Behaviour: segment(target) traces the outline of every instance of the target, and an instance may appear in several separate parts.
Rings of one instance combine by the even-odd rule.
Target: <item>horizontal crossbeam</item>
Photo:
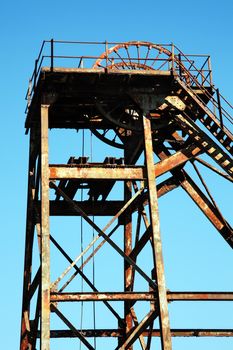
[[[85,165],[85,167],[78,165],[50,165],[49,170],[50,174],[49,176],[51,180],[66,179],[81,179],[96,180],[100,179],[107,180],[146,180],[147,178],[146,168],[143,166],[132,166],[134,165],[126,166],[122,165],[90,164]],[[196,155],[200,153],[200,149],[193,145],[181,150],[161,161],[155,164],[155,176],[159,176],[183,164],[188,160]]]
[[[74,201],[74,203],[80,207],[87,215],[102,216],[115,216],[118,211],[120,211],[125,204],[125,202],[120,200],[119,201],[115,200],[110,200],[106,201]],[[74,215],[75,216],[79,215],[72,207],[68,206],[66,202],[65,201],[57,200],[50,200],[50,215],[53,216],[70,216]],[[38,209],[39,209],[41,205],[40,201],[37,202]]]
[[[157,300],[157,295],[152,292],[117,292],[119,293],[111,292],[92,292],[84,293],[86,292],[76,293],[61,293],[51,292],[51,302],[63,302],[86,301],[123,301],[128,300],[141,301],[145,301],[147,300],[152,301]],[[173,292],[167,291],[167,297],[168,301],[233,301],[233,292]]]
[[[73,200],[74,203],[84,211],[87,215],[102,216],[114,216],[122,209],[126,202],[119,200],[91,201],[77,201]],[[76,216],[81,215],[72,207],[67,205],[66,201],[58,200],[50,200],[50,216]],[[160,197],[174,189],[179,186],[179,182],[173,177],[171,177],[160,183],[157,187],[158,197]],[[129,208],[130,212],[137,211],[140,204],[144,206],[148,204],[148,195],[146,191],[141,197],[140,200],[136,199],[134,204],[133,202],[131,207]],[[38,212],[40,212],[41,202],[37,201],[35,204]]]
[[[171,336],[174,337],[233,337],[233,329],[171,329]],[[121,337],[125,336],[123,330],[119,329],[91,329],[87,330],[82,328],[82,333],[84,337]],[[78,337],[73,331],[69,330],[50,330],[50,338],[73,338]],[[150,334],[154,337],[160,337],[160,329],[153,329],[152,331],[148,330],[144,330],[141,334],[145,337],[149,336]],[[40,338],[40,332],[37,333],[37,338]]]

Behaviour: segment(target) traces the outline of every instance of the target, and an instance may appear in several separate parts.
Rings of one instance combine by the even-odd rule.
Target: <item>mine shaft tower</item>
[[[229,246],[233,248],[233,230],[221,213],[208,190],[197,166],[199,162],[230,182],[233,178],[233,136],[230,130],[232,119],[229,111],[232,107],[213,86],[210,56],[184,55],[175,45],[161,45],[145,42],[105,43],[60,42],[62,41],[44,41],[36,63],[27,95],[28,101],[25,128],[30,137],[27,216],[22,317],[20,350],[42,350],[59,349],[56,345],[63,339],[64,349],[72,349],[66,343],[69,339],[80,342],[82,348],[103,349],[104,345],[98,346],[98,338],[112,338],[106,349],[152,349],[154,340],[160,338],[162,350],[171,350],[173,336],[233,336],[233,329],[170,329],[168,303],[182,300],[233,300],[233,292],[175,292],[168,290],[165,281],[158,204],[158,198],[179,187],[185,191]],[[101,162],[95,160],[95,149],[90,161],[78,145],[76,154],[57,164],[50,164],[48,135],[50,129],[71,129],[79,131],[78,135],[87,130],[113,152]],[[59,243],[55,232],[51,232],[50,221],[59,217],[78,220],[75,229],[78,238],[83,224],[94,232],[93,239],[82,249],[68,237],[72,228],[68,225],[63,237],[67,244]],[[76,320],[80,315],[74,312],[75,305],[84,305],[90,301],[102,306],[109,315],[109,327],[105,326],[82,328]],[[104,249],[111,251],[106,262],[102,260],[96,270],[113,261],[114,270],[111,276],[101,276],[105,286],[109,279],[109,289],[90,278],[85,269]],[[184,168],[186,164],[193,165],[206,191],[202,190]],[[111,291],[111,277],[122,276],[118,291]],[[52,261],[50,252],[52,247],[57,250],[63,259],[61,265],[58,259]],[[56,146],[69,149],[69,139],[65,139],[64,144]],[[148,256],[145,263],[140,257],[144,250]],[[69,246],[76,249],[75,257],[69,253]],[[137,306],[141,301],[143,306],[138,313]],[[155,319],[159,319],[159,326],[154,328]],[[76,54],[70,54],[70,46]]]

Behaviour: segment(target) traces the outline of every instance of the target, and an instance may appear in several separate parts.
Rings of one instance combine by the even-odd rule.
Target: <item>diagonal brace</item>
[[[134,266],[135,270],[147,281],[152,288],[156,289],[157,287],[153,280],[137,265],[136,265],[134,261],[121,250],[108,236],[94,223],[82,209],[75,204],[74,203],[64,192],[57,187],[54,183],[50,182],[50,187],[53,188],[60,193],[63,198],[72,206],[74,210],[80,213],[86,221],[88,223],[96,230],[99,235],[100,236],[101,236],[118,252],[130,265]],[[58,282],[59,282],[61,278],[59,277],[52,285],[52,286]],[[75,263],[76,262],[72,262],[72,268]]]

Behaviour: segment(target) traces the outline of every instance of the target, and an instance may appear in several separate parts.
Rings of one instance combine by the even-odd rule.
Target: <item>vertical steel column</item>
[[[50,350],[50,244],[49,221],[49,174],[48,151],[48,123],[49,105],[41,105],[41,266],[42,270],[41,291],[41,341],[40,350]]]
[[[170,327],[168,310],[168,306],[166,289],[165,282],[164,267],[162,253],[162,246],[160,234],[160,227],[158,207],[158,200],[156,186],[154,165],[152,137],[151,124],[150,120],[145,116],[143,116],[144,139],[145,145],[145,160],[147,172],[148,185],[150,217],[152,230],[153,248],[154,259],[155,263],[156,277],[158,288],[159,317],[160,321],[161,335],[161,344],[163,350],[171,350],[172,348]]]
[[[127,256],[129,256],[132,250],[132,214],[128,213],[125,215],[124,230],[124,251]],[[132,290],[132,268],[130,264],[124,259],[124,292],[128,292]],[[125,326],[125,330],[126,334],[130,332],[133,326],[133,322],[132,317],[130,310],[131,305],[130,301],[124,301],[124,312]],[[128,202],[132,196],[132,185],[131,181],[125,181],[124,186],[124,202]],[[124,156],[126,164],[128,164],[130,160],[129,161],[130,150],[130,146],[127,142],[125,145]],[[133,346],[129,346],[129,350],[133,350]]]
[[[129,256],[132,250],[132,215],[128,213],[125,217],[124,232],[124,251],[127,256]],[[124,288],[125,292],[128,292],[132,290],[132,268],[130,264],[126,261],[124,261]],[[132,320],[131,311],[130,313],[131,302],[129,301],[125,301],[124,314],[126,326],[125,331],[126,329],[126,335],[131,330],[133,325]],[[132,188],[131,181],[127,181],[124,185],[124,199],[126,202],[129,201],[132,195]],[[130,346],[129,349],[130,350],[134,347]]]
[[[30,143],[29,156],[28,179],[27,211],[26,228],[25,252],[24,271],[23,294],[22,316],[21,331],[20,350],[26,350],[31,349],[30,341],[28,335],[30,331],[30,308],[29,291],[31,284],[32,260],[33,249],[34,233],[34,225],[35,227],[33,216],[33,206],[35,183],[35,165],[38,152],[36,138],[36,134],[35,129],[32,128],[30,131]]]

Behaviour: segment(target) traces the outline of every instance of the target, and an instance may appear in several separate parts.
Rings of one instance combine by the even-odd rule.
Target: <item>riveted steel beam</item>
[[[41,105],[41,269],[42,273],[41,286],[41,333],[42,331],[41,340],[41,350],[50,350],[50,243],[49,220],[49,178],[48,155],[48,127],[49,109],[49,105]]]
[[[147,172],[147,176],[149,197],[149,205],[150,217],[152,233],[152,239],[153,253],[155,264],[156,277],[158,288],[158,294],[159,316],[161,328],[161,344],[163,350],[172,350],[169,318],[166,291],[164,268],[162,252],[162,246],[160,234],[160,223],[158,205],[158,198],[156,188],[156,184],[154,164],[154,156],[152,140],[152,136],[150,120],[145,116],[143,116],[144,137],[145,149],[145,160]]]
[[[208,329],[198,328],[196,329],[171,329],[171,333],[172,337],[233,337],[233,329]],[[123,338],[123,331],[119,329],[82,329],[82,334],[86,337],[118,337]],[[51,330],[51,338],[72,338],[77,337],[73,331],[69,330]],[[150,334],[154,337],[160,337],[160,329],[153,329]],[[149,337],[150,331],[148,330],[144,330],[141,334],[145,337]],[[38,332],[37,337],[40,338],[40,332]]]
[[[126,166],[118,165],[110,166],[98,164],[100,165],[95,165],[89,164],[84,167],[75,165],[60,165],[58,166],[54,165],[50,165],[49,169],[50,173],[50,180],[67,179],[89,179],[120,180],[145,180],[147,177],[146,168],[142,166]],[[164,174],[167,172],[172,170],[188,161],[188,160],[201,152],[199,148],[192,145],[179,151],[154,165],[154,172],[155,176],[159,176]]]

